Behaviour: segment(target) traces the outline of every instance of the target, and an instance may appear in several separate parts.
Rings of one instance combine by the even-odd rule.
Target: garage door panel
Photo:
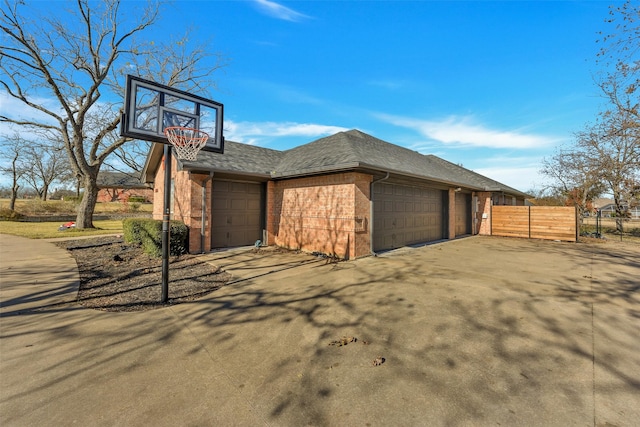
[[[381,250],[394,248],[410,244],[435,240],[443,239],[443,191],[416,186],[381,183],[374,188],[374,250]]]
[[[213,191],[216,192],[220,192],[227,193],[229,190],[229,183],[224,181],[216,181]]]
[[[396,222],[394,218],[383,218],[384,230],[390,230],[395,229],[395,226]]]
[[[248,200],[247,203],[247,209],[251,211],[259,211],[261,208],[261,204],[260,200]]]
[[[250,226],[254,226],[259,228],[261,222],[259,217],[254,216],[256,215],[246,216],[246,225]]]
[[[244,199],[234,199],[232,200],[231,201],[231,210],[246,210],[247,208],[247,201]]]
[[[252,245],[262,237],[262,218],[263,214],[262,205],[262,183],[248,183],[228,181],[220,181],[214,180],[212,195],[212,222],[211,226],[212,246],[214,248]]]
[[[458,193],[456,194],[455,203],[456,208],[455,211],[455,235],[457,236],[471,233],[471,194]]]
[[[230,185],[230,191],[233,192],[238,193],[242,193],[244,194],[248,192],[247,186],[250,184],[245,183],[231,182]]]

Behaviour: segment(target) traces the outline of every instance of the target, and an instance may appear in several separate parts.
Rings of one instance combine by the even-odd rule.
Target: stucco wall
[[[314,252],[319,252],[344,258],[353,258],[370,254],[370,184],[372,177],[367,174],[351,172],[316,176],[269,182],[267,192],[267,223],[268,243],[292,249],[297,249]]]

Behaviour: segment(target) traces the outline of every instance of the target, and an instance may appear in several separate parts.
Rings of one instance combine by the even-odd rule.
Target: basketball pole
[[[166,303],[168,300],[169,264],[170,232],[170,214],[171,192],[171,160],[172,146],[169,144],[164,144],[164,167],[165,171],[164,180],[164,196],[163,209],[162,232],[162,290],[161,303]]]

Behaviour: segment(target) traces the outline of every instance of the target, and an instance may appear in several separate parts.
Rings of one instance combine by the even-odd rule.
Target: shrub
[[[131,203],[144,203],[146,202],[146,198],[142,196],[130,196],[128,200]]]
[[[24,212],[28,215],[56,215],[74,213],[76,212],[76,203],[67,200],[63,201],[59,200],[45,201],[38,199],[27,201],[23,206]]]
[[[4,208],[0,209],[0,218],[1,220],[12,221],[19,221],[22,217],[23,219],[24,215],[16,211],[8,209],[9,208]]]
[[[162,255],[162,221],[143,218],[130,218],[123,220],[123,234],[126,242],[140,245],[147,254],[158,257]],[[171,255],[179,255],[187,253],[187,248],[188,228],[183,222],[177,221],[170,221],[170,234],[169,250]]]

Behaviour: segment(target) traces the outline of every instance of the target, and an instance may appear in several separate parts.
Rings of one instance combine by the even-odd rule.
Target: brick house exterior
[[[523,204],[528,195],[491,179],[434,156],[428,156],[388,143],[356,130],[339,133],[284,152],[226,141],[224,154],[201,152],[195,162],[172,159],[172,218],[185,222],[190,229],[189,251],[204,252],[221,247],[249,245],[260,239],[265,244],[347,258],[367,256],[381,250],[474,234],[489,234],[491,206],[495,204]],[[161,219],[164,196],[164,170],[162,144],[155,144],[150,151],[142,177],[154,186],[154,218]]]
[[[348,258],[354,258],[370,252],[370,237],[364,224],[369,215],[369,206],[371,175],[355,172],[344,172],[334,174],[305,177],[291,180],[269,181],[267,185],[268,200],[267,205],[267,241],[283,247],[340,256]]]
[[[103,171],[99,173],[97,183],[99,190],[97,198],[97,202],[119,202],[124,203],[128,202],[131,197],[143,197],[147,202],[151,202],[153,198],[153,190],[150,185],[144,184],[136,177],[123,173]]]

